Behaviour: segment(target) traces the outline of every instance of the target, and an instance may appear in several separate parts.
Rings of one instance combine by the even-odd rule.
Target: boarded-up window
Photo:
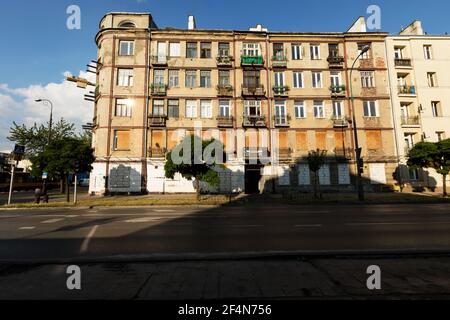
[[[296,134],[296,149],[299,150],[308,150],[307,136],[306,132],[297,131]]]
[[[316,149],[325,150],[326,150],[326,132],[316,132]]]
[[[377,150],[382,148],[381,131],[379,130],[366,130],[366,144],[368,149],[371,150]]]
[[[338,149],[343,149],[344,147],[344,132],[342,131],[335,131],[334,135],[335,143],[335,148]]]
[[[154,130],[153,132],[152,130],[152,147],[157,148],[164,148],[165,144],[164,142],[163,131],[158,130]]]
[[[203,131],[202,135],[202,139],[205,140],[210,140],[212,137],[212,132],[210,130],[206,130],[204,131]]]
[[[257,148],[258,146],[258,131],[254,130],[247,130],[245,133],[245,146],[248,147],[253,148]]]
[[[116,130],[114,134],[114,149],[117,150],[129,150],[130,148],[130,131],[126,130]]]
[[[288,139],[287,132],[285,131],[281,131],[283,132],[279,132],[279,139],[278,144],[280,149],[287,149],[288,147]]]
[[[168,149],[171,150],[181,141],[181,137],[179,132],[176,130],[172,130],[168,131]]]

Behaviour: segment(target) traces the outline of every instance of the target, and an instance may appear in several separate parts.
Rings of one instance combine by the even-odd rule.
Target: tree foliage
[[[319,181],[318,176],[318,172],[323,165],[325,164],[327,151],[326,150],[322,150],[316,149],[318,150],[313,150],[308,152],[308,155],[307,160],[309,168],[314,174],[314,197],[317,198],[317,192]]]

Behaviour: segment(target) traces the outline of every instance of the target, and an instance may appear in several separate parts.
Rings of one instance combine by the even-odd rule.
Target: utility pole
[[[38,99],[34,102],[41,103],[46,106],[50,106],[50,110],[49,127],[48,134],[47,147],[49,146],[51,142],[52,132],[53,112],[53,102],[47,99]],[[43,179],[43,185],[42,194],[45,195],[47,194],[47,190],[46,183],[47,179]]]

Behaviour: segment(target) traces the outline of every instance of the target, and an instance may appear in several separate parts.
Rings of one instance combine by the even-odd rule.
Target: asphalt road
[[[31,261],[41,261],[78,258],[89,259],[115,256],[121,258],[186,256],[208,254],[260,254],[270,252],[360,251],[365,252],[382,251],[386,252],[415,250],[424,251],[450,250],[450,206],[446,204],[376,205],[297,206],[266,203],[258,203],[236,206],[227,206],[218,208],[172,207],[110,208],[80,209],[0,210],[0,262]]]

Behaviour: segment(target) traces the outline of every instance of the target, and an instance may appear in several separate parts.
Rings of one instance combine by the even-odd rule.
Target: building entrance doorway
[[[248,194],[256,194],[260,193],[259,186],[259,182],[261,178],[261,168],[263,168],[259,165],[246,165],[245,168],[245,193]]]

